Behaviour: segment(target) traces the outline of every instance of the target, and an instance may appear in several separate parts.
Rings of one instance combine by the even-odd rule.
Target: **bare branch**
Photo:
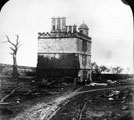
[[[5,43],[9,41],[2,41],[4,42],[0,42],[1,43]]]
[[[14,52],[16,50],[12,47],[9,48]]]
[[[6,34],[6,37],[8,41],[6,42],[8,42],[14,46],[15,46],[15,44],[11,42],[8,36]]]
[[[8,54],[14,55],[14,53],[10,53]]]
[[[20,44],[19,46],[18,44],[18,48],[23,45],[24,44]]]
[[[21,42],[22,41],[18,41],[18,46]]]
[[[19,41],[19,36],[17,35],[16,34],[17,39],[16,40],[16,47],[19,43],[19,42],[18,39]]]

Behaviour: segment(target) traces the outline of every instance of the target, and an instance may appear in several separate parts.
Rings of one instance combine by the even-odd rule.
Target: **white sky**
[[[88,25],[89,29],[89,36],[92,37],[92,62],[96,62],[98,65],[115,66],[120,66],[125,69],[130,67],[130,72],[132,72],[133,60],[133,21],[131,9],[126,5],[125,5],[119,0],[11,0],[5,4],[2,9],[0,15],[0,42],[6,41],[5,35],[8,35],[11,40],[13,41],[16,39],[15,34],[19,34],[20,40],[23,44],[20,48],[18,52],[18,56],[17,61],[19,65],[32,66],[36,66],[37,62],[37,46],[38,46],[37,42],[38,32],[49,32],[51,29],[51,19],[54,15],[54,17],[67,17],[67,24],[70,25],[76,24],[78,26],[84,22]],[[8,53],[10,53],[9,44],[7,43],[0,43],[0,63],[5,63],[12,64],[12,56]]]

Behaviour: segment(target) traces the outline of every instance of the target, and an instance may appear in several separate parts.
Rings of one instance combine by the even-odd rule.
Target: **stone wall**
[[[77,38],[77,52],[83,54],[91,55],[91,42],[90,41],[86,41],[81,39]],[[84,52],[83,44],[85,44],[83,42],[85,41],[87,44],[87,48]]]
[[[38,53],[72,53],[77,52],[77,43],[76,45],[77,38],[48,38],[46,39],[39,39],[38,42]]]
[[[45,37],[39,37],[38,40],[38,54],[37,67],[37,71],[38,77],[63,77],[67,76],[72,77],[78,77],[78,74],[80,70],[84,70],[87,74],[89,69],[90,72],[91,65],[90,67],[91,61],[91,38],[84,36],[83,37],[77,34],[76,35],[61,37],[51,37],[53,36]],[[84,75],[85,77],[85,74]]]
[[[47,77],[63,77],[67,76],[72,77],[77,77],[79,69],[80,69],[79,58],[76,54],[72,53],[67,54],[63,53],[65,54],[52,54],[54,55],[50,54],[38,55],[37,73],[39,75],[37,76],[44,77],[42,76]],[[57,55],[58,57],[58,58],[56,57]]]

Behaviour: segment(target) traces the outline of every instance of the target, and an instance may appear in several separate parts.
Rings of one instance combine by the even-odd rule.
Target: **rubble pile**
[[[107,99],[108,100],[112,100],[121,101],[122,103],[127,101],[129,101],[127,100],[132,101],[132,96],[134,91],[132,87],[132,89],[127,87],[128,88],[126,88],[122,90],[110,90],[112,91],[108,90],[105,90],[101,96],[102,97]]]

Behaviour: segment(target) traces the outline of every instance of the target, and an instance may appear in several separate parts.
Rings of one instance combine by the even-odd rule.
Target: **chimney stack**
[[[56,30],[56,18],[53,17],[52,20],[52,30]]]
[[[73,29],[73,33],[77,32],[77,27],[74,23]]]
[[[61,18],[59,16],[57,19],[57,30],[60,31],[61,29]]]
[[[72,26],[70,24],[69,28],[69,32],[73,33],[72,32]]]
[[[59,18],[61,17],[56,18],[54,17],[50,19],[52,19],[52,31],[66,32],[66,18],[64,17]]]
[[[64,17],[60,18],[62,19],[62,31],[65,32],[66,32],[66,18]]]

